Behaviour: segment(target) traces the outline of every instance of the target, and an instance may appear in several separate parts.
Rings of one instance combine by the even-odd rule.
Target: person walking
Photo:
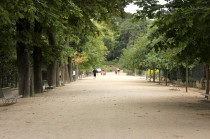
[[[115,71],[115,75],[117,75],[117,68]]]
[[[116,70],[118,71],[118,77],[120,73],[120,69]]]
[[[96,69],[93,70],[94,78],[95,79],[96,79],[96,75],[97,71]]]

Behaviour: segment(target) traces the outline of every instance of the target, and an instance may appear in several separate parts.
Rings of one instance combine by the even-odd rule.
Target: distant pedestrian
[[[93,71],[94,77],[95,80],[96,76],[97,70],[95,68]]]
[[[118,71],[118,76],[120,72],[120,69],[116,70]]]
[[[116,68],[115,73],[117,76],[117,70]]]
[[[101,72],[101,76],[106,75],[106,73],[103,69]]]

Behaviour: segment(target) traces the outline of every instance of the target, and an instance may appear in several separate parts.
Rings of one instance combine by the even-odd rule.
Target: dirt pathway
[[[76,82],[55,89],[45,93],[37,95],[33,98],[24,98],[19,100],[16,104],[4,107],[0,106],[0,139],[11,139],[15,138],[22,139],[171,139],[175,138],[188,139],[205,139],[210,138],[210,103],[201,101],[203,98],[199,93],[193,92],[185,93],[183,88],[181,91],[171,91],[169,87],[161,86],[157,84],[147,82],[139,77],[130,77],[123,74],[119,76],[115,76],[114,73],[109,73],[105,76],[97,76],[96,80],[91,77],[85,78]]]

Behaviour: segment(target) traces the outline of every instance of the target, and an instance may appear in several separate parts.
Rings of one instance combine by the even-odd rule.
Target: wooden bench
[[[53,89],[53,86],[49,86],[47,81],[45,80],[43,80],[43,83],[45,87],[44,86],[44,90],[49,89]]]
[[[204,96],[205,96],[205,97],[208,101],[208,97],[210,96],[210,94],[202,93],[200,94]]]
[[[3,103],[7,104],[8,103],[13,103],[17,102],[17,99],[23,97],[22,95],[16,96],[14,96],[12,92],[10,87],[5,87],[7,88],[0,88],[0,91],[2,95],[2,99]]]

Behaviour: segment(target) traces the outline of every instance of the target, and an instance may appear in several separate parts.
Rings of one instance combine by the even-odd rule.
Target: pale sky
[[[139,10],[139,7],[133,4],[131,4],[127,6],[126,5],[125,12],[134,13],[135,13],[138,8]],[[159,0],[160,5],[161,4],[165,4],[166,2],[163,0]]]

